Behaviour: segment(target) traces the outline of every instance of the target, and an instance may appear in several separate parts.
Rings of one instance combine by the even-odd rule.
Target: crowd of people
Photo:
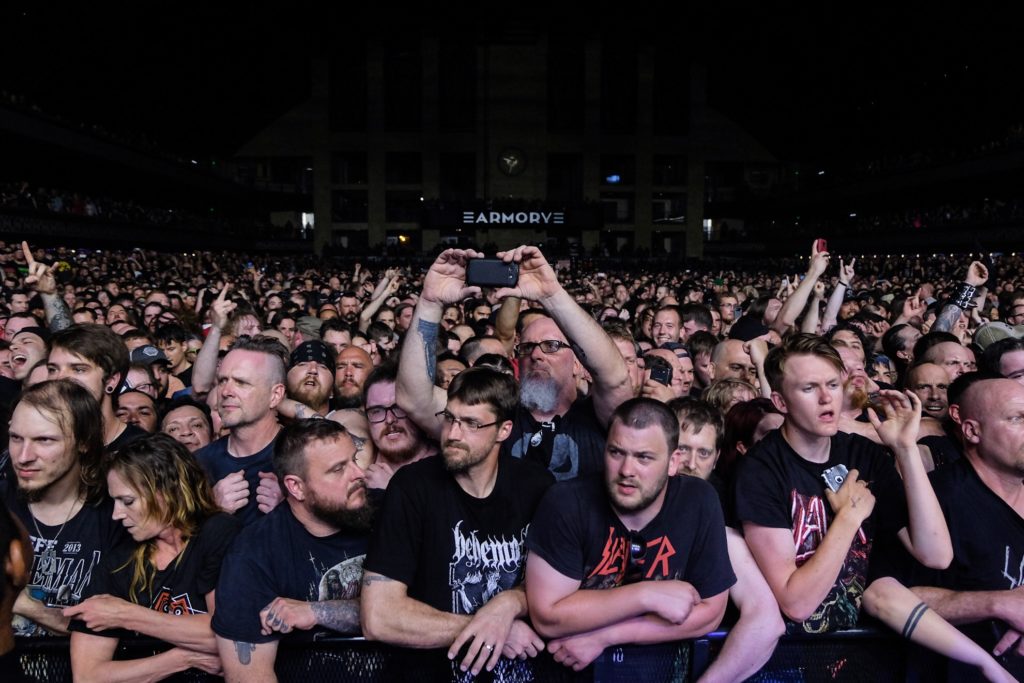
[[[533,245],[488,255],[507,279],[476,281],[470,263],[484,256],[472,250],[446,249],[427,267],[204,253],[94,252],[0,244],[0,403],[9,447],[0,462],[0,553],[7,554],[0,620],[12,613],[14,636],[68,636],[75,680],[152,681],[194,668],[235,681],[272,681],[280,642],[331,633],[357,635],[394,646],[387,680],[528,680],[531,662],[540,655],[577,672],[596,664],[625,667],[724,625],[730,634],[701,681],[743,681],[765,666],[783,634],[824,634],[874,622],[946,657],[955,680],[1013,681],[1024,673],[1024,613],[1018,588],[1024,580],[1024,292],[1018,256],[863,258],[830,254],[822,239],[802,259],[668,271],[594,271],[551,264]],[[147,657],[116,658],[119,640],[139,634],[167,644]],[[8,681],[22,675],[12,632],[0,628],[0,671]]]

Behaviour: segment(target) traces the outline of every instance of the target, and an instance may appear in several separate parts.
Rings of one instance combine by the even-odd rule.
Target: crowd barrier
[[[750,680],[759,683],[809,683],[845,681],[879,683],[905,683],[954,681],[960,677],[947,670],[944,658],[907,643],[889,633],[869,628],[822,635],[788,635],[782,638],[770,661]],[[276,668],[280,683],[385,683],[406,680],[422,683],[457,680],[442,651],[414,652],[356,638],[335,638],[307,642],[284,643],[280,648]],[[659,646],[610,648],[592,665],[578,674],[555,662],[547,653],[526,662],[502,661],[502,680],[512,683],[610,683],[672,681],[695,681],[717,656],[727,632],[716,632],[696,640]],[[43,683],[72,682],[67,638],[18,639],[18,654],[25,674]],[[117,658],[131,658],[153,653],[155,640],[122,641]],[[167,679],[199,683],[221,681],[219,677],[193,671]],[[482,675],[475,680],[488,682],[493,677]]]

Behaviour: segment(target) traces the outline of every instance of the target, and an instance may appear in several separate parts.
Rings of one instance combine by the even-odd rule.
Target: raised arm
[[[389,279],[386,275],[378,285],[373,294],[370,301],[363,308],[359,317],[359,330],[365,333],[368,329],[372,321],[373,317],[389,296],[397,291],[400,284],[397,278]]]
[[[56,281],[51,267],[36,261],[33,256],[27,242],[23,241],[21,245],[26,262],[28,273],[24,280],[25,286],[38,292],[43,300],[47,322],[51,331],[55,332],[65,329],[73,324],[73,319],[66,303],[57,293]]]
[[[957,286],[952,295],[940,311],[931,329],[935,331],[941,331],[952,332],[954,326],[964,311],[969,310],[973,303],[977,289],[983,286],[988,281],[988,271],[985,265],[978,261],[974,261],[969,266],[964,281]]]
[[[827,251],[818,251],[818,241],[816,240],[812,246],[812,251],[808,269],[804,278],[799,283],[792,295],[787,298],[775,319],[771,324],[772,329],[783,335],[795,324],[797,318],[803,310],[813,290],[815,284],[827,268],[829,256]]]
[[[508,296],[502,302],[495,321],[495,337],[501,341],[507,355],[511,356],[515,342],[516,326],[521,307],[521,299],[514,296]]]
[[[540,302],[572,344],[580,361],[590,373],[594,383],[591,393],[596,414],[602,424],[606,426],[613,411],[623,402],[634,396],[624,360],[609,336],[593,318],[577,304],[573,298],[558,282],[554,271],[537,248],[532,246],[522,246],[510,251],[500,252],[497,256],[507,262],[520,263],[520,276],[516,287],[499,289],[496,293],[499,297],[514,296]]]
[[[481,256],[473,250],[448,249],[440,254],[425,276],[421,296],[416,308],[402,347],[396,385],[396,400],[417,425],[433,439],[439,439],[441,430],[435,414],[445,408],[446,392],[434,385],[437,343],[443,309],[446,304],[460,301],[479,292],[479,288],[465,285],[467,260]]]
[[[853,258],[848,265],[840,258],[840,264],[838,281],[827,303],[821,324],[820,334],[825,334],[837,324],[838,315],[846,294],[850,289],[855,273],[854,267],[857,259]]]
[[[222,336],[230,326],[230,313],[238,306],[226,298],[231,285],[226,284],[212,304],[210,309],[212,325],[193,364],[192,387],[195,394],[201,395],[209,393],[216,386],[216,371],[219,359],[219,347]]]
[[[909,524],[898,535],[908,551],[920,562],[930,568],[945,569],[953,559],[953,551],[945,518],[928,478],[917,442],[921,415],[921,401],[913,392],[881,391],[878,399],[887,418],[882,423],[873,408],[868,410],[869,418],[883,444],[896,455],[906,494]]]

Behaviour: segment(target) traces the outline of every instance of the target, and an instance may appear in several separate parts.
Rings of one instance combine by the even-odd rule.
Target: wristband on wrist
[[[976,291],[976,287],[966,282],[961,282],[951,294],[950,303],[964,310],[966,310],[975,306],[973,301]]]

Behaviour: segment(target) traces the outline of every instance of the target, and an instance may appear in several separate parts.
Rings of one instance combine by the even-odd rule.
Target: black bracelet
[[[973,300],[977,291],[976,287],[966,282],[961,282],[951,295],[950,302],[963,310],[967,310],[975,306]]]

